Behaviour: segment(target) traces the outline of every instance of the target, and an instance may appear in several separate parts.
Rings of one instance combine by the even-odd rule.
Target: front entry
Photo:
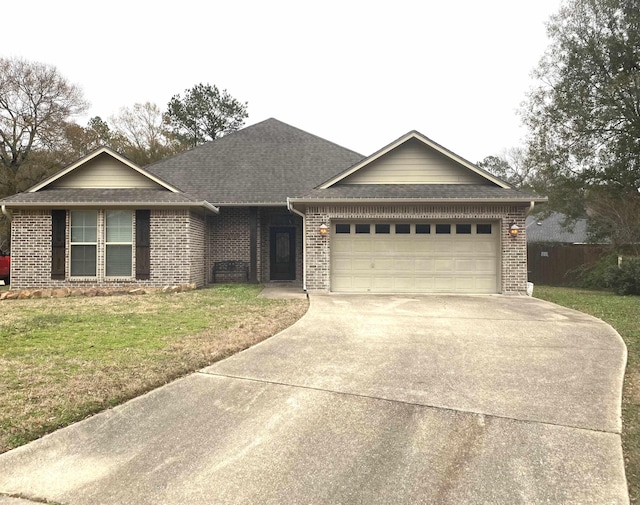
[[[296,237],[296,229],[292,227],[275,227],[270,229],[270,280],[295,280],[296,276],[296,253],[295,249]]]

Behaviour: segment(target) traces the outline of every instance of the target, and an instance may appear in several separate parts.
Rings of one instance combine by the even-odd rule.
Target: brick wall
[[[213,265],[216,261],[238,260],[250,261],[250,238],[249,207],[222,207],[219,214],[207,219],[207,233],[206,260],[209,282],[213,282],[211,274]],[[300,217],[289,213],[285,207],[259,207],[257,211],[257,276],[258,282],[266,283],[270,281],[270,229],[275,226],[293,226],[296,230],[296,277],[299,283],[302,278],[302,221]],[[285,216],[289,219],[290,223],[274,222],[274,216]],[[229,281],[239,280],[230,276]]]
[[[214,262],[235,260],[250,261],[250,244],[249,211],[248,207],[221,207],[219,214],[211,217],[208,224],[208,255],[207,262],[209,266],[208,273],[209,282],[212,282],[212,270]],[[228,280],[239,280],[233,277]]]
[[[317,231],[323,223],[330,226],[332,220],[341,219],[430,220],[488,220],[500,222],[500,234],[501,266],[500,270],[501,292],[507,294],[525,293],[526,288],[527,270],[525,216],[527,208],[508,205],[353,205],[349,206],[323,205],[307,207],[307,290],[327,291],[330,287],[330,236],[322,237]],[[508,228],[513,221],[522,229],[517,238],[508,237]]]
[[[98,287],[161,286],[194,283],[201,285],[205,284],[204,266],[205,246],[203,218],[186,210],[151,210],[150,222],[151,258],[151,274],[149,280],[138,280],[130,277],[116,278],[105,278],[104,273],[104,243],[99,240],[97,251],[97,276],[93,278],[70,278],[70,255],[69,242],[70,227],[68,213],[66,231],[67,237],[66,264],[67,280],[51,280],[51,214],[49,210],[15,210],[12,225],[12,289],[31,288],[84,287],[94,286]],[[99,211],[98,226],[98,236],[104,236],[103,219],[103,211]],[[135,242],[133,248],[133,261],[135,266]]]
[[[203,215],[198,214],[191,212],[189,218],[189,243],[190,271],[190,283],[194,283],[199,287],[206,285],[206,259],[205,248],[206,232],[205,219]]]

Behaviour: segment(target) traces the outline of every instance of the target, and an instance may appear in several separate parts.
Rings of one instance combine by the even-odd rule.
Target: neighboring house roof
[[[183,191],[198,198],[212,202],[216,205],[261,204],[284,205],[287,197],[301,196],[330,177],[363,159],[362,155],[282,122],[271,118],[146,167],[148,171],[164,179],[169,180]]]
[[[588,243],[587,224],[587,219],[579,219],[574,223],[567,227],[563,226],[567,218],[563,213],[553,213],[544,219],[534,216],[527,216],[526,223],[527,242],[533,242],[565,243],[574,244]]]
[[[490,202],[494,203],[520,201],[527,202],[545,200],[536,196],[510,188],[503,188],[495,186],[467,184],[378,184],[336,185],[326,189],[315,189],[298,198],[289,198],[293,202],[306,202],[304,203],[353,200],[357,201],[376,200],[391,200],[395,201],[410,200],[427,200],[435,202],[454,202],[458,201],[473,202]]]

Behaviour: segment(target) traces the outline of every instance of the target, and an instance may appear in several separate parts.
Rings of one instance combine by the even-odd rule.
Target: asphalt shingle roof
[[[200,200],[205,200],[215,204],[285,204],[287,197],[299,196],[363,159],[362,155],[272,118],[243,129],[239,131],[151,165],[144,169]]]
[[[534,242],[569,243],[567,244],[588,243],[587,223],[587,219],[579,219],[568,227],[564,226],[567,217],[561,213],[553,213],[544,219],[534,216],[528,216],[526,220],[527,242]]]
[[[305,194],[300,200],[321,200],[382,199],[396,200],[411,199],[442,200],[446,199],[459,200],[477,200],[518,201],[529,202],[533,200],[539,200],[539,197],[513,189],[506,189],[490,185],[436,184],[431,185],[423,184],[397,185],[389,184],[376,184],[348,185],[335,185],[326,189],[315,189]]]
[[[60,188],[58,189],[44,189],[33,193],[25,192],[8,197],[1,201],[5,204],[25,204],[49,206],[60,204],[114,204],[167,204],[191,206],[201,203],[183,193],[174,193],[164,189],[108,189],[86,188]]]

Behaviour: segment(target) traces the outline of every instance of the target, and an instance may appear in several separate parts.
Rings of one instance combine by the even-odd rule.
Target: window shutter
[[[135,226],[136,230],[136,279],[147,280],[150,278],[150,210],[137,210]]]
[[[65,280],[65,256],[66,234],[66,210],[52,210],[51,214],[52,220],[52,253],[51,278],[57,280]]]

